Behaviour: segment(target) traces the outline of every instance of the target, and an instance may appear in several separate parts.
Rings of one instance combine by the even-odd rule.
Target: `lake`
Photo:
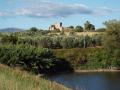
[[[88,73],[84,72],[86,73],[76,73],[66,74],[62,74],[58,75],[50,76],[50,78],[52,81],[56,81],[56,82],[61,84],[67,87],[77,90],[120,90],[120,72],[86,72]]]

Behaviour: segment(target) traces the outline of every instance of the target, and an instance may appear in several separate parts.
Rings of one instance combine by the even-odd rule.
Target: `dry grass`
[[[104,32],[78,32],[77,35],[82,36],[80,35],[85,35],[92,36],[100,34],[104,34]]]
[[[102,34],[106,33],[104,32],[75,32],[75,35],[81,36],[85,36],[83,35],[87,36],[86,35],[91,36]],[[54,35],[60,35],[60,32],[53,32],[48,34],[51,35],[51,34]],[[63,33],[67,36],[69,36],[70,31],[66,31]]]
[[[104,34],[104,32],[75,32],[75,35],[82,36],[86,35],[85,36],[87,35],[90,36],[90,37],[95,35]],[[69,36],[69,33],[71,32],[65,32],[65,35]]]
[[[36,76],[24,71],[22,71],[19,69],[12,69],[6,66],[0,64],[0,90],[69,90],[69,89],[65,87],[54,82],[49,81],[39,77],[40,76]]]

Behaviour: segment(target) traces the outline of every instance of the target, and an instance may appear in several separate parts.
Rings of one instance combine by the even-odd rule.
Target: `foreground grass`
[[[41,78],[38,76],[33,75],[24,71],[22,71],[19,69],[12,69],[6,66],[0,64],[0,90],[69,90],[69,89],[65,87],[54,82],[49,81]]]

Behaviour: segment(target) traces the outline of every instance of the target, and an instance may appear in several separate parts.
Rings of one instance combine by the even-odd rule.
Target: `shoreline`
[[[75,73],[81,73],[84,72],[82,73],[87,72],[120,72],[120,70],[110,69],[101,69],[97,70],[74,70]]]

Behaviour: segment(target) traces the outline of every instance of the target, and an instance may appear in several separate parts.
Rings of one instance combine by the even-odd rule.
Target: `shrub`
[[[110,67],[111,65],[111,69],[112,67],[116,67],[120,68],[120,20],[109,20],[111,21],[107,21],[104,23],[106,27],[106,34],[104,36],[104,46],[108,54],[109,60],[108,58],[109,62],[108,60]]]
[[[82,26],[76,26],[75,29],[76,32],[83,32],[84,30]]]
[[[60,59],[55,58],[53,55],[53,53],[51,49],[43,48],[36,48],[32,46],[22,45],[17,45],[15,46],[9,45],[5,46],[1,46],[0,49],[0,63],[10,65],[8,66],[15,67],[21,67],[26,70],[36,73],[43,73],[58,72],[62,71],[63,69],[59,71],[55,70],[58,68],[58,63],[66,62],[65,61],[64,59],[64,61]],[[69,63],[64,63],[62,64],[67,67],[63,67],[67,69],[64,70],[69,70],[70,68],[70,67]],[[61,63],[61,67],[62,69],[62,65]],[[65,64],[67,65],[64,65]]]
[[[17,36],[10,34],[12,35],[4,35],[1,39],[1,43],[4,44],[9,43],[13,44],[17,44],[18,38]]]
[[[54,54],[57,58],[61,58],[65,59],[69,62],[71,63],[72,67],[76,69],[76,68],[83,69],[95,69],[108,68],[109,66],[108,62],[109,63],[108,61],[107,63],[108,58],[107,57],[107,53],[104,48],[76,48],[72,49],[59,49],[55,50],[57,49],[54,50]]]

